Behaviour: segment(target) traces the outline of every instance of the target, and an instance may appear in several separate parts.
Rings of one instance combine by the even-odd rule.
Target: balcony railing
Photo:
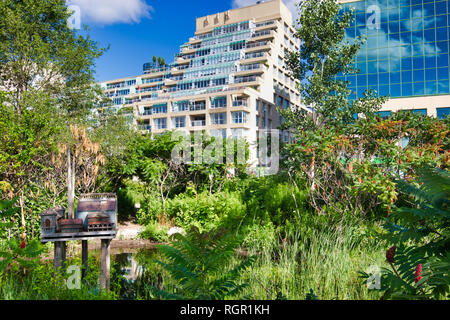
[[[197,121],[192,121],[192,127],[199,127],[206,126],[206,120],[195,120]]]
[[[201,104],[197,105],[191,105],[190,107],[190,111],[198,111],[205,110],[206,108],[206,104]]]
[[[256,24],[256,28],[262,27],[264,26],[271,25],[275,23],[275,21],[271,20],[273,21],[262,22],[264,23],[258,23]]]
[[[237,100],[233,101],[233,107],[247,106],[247,101],[245,100]]]
[[[263,57],[265,53],[263,52],[257,52],[253,53],[249,53],[245,55],[245,59],[249,59]]]
[[[140,113],[141,116],[145,116],[152,115],[152,110],[146,110]]]
[[[268,41],[264,41],[262,42],[250,43],[246,44],[246,48],[253,48],[262,46],[266,46],[269,42]]]
[[[253,34],[252,37],[253,38],[254,38],[267,35],[271,34],[271,30],[265,30],[263,31],[259,31]]]

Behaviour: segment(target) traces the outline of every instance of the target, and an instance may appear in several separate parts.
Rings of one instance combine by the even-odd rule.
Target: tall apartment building
[[[362,96],[363,92],[370,88],[385,96],[390,95],[390,99],[383,107],[381,113],[385,117],[393,111],[410,110],[424,114],[441,118],[449,114],[450,108],[449,62],[450,0],[445,0],[340,0],[343,12],[349,11],[352,7],[355,11],[355,21],[346,31],[347,39],[353,39],[357,36],[362,35],[367,36],[367,42],[359,51],[354,66],[361,71],[356,75],[341,75],[337,78],[349,81],[353,92],[352,99]]]
[[[275,108],[302,108],[295,80],[289,76],[284,67],[284,49],[299,50],[299,41],[294,36],[292,13],[280,0],[274,0],[203,17],[197,19],[195,35],[182,45],[173,63],[158,69],[151,63],[144,64],[144,75],[105,82],[101,84],[106,93],[112,100],[112,107],[133,117],[135,123],[142,130],[158,134],[168,130],[180,130],[190,134],[200,129],[216,137],[245,137],[250,144],[250,158],[252,163],[256,164],[256,141],[260,130],[279,128],[282,119]],[[281,138],[286,141],[289,133],[283,132]]]

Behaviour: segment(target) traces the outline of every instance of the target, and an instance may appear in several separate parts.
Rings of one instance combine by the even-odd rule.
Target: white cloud
[[[154,10],[152,6],[148,5],[145,0],[69,0],[66,2],[70,5],[75,5],[79,7],[81,11],[81,15],[82,23],[94,23],[104,25],[108,25],[118,23],[139,23],[144,18],[151,18],[151,14]]]
[[[293,17],[293,22],[295,23],[298,16],[298,8],[296,7],[296,3],[298,3],[298,0],[283,0],[283,1],[287,7],[291,10]],[[233,8],[238,8],[252,5],[256,4],[257,0],[233,0],[232,4]]]

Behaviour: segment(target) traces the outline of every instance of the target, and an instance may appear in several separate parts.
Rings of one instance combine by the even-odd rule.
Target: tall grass
[[[384,266],[384,247],[368,239],[361,239],[362,235],[358,227],[344,226],[342,229],[331,227],[320,230],[314,228],[290,231],[283,241],[274,233],[271,238],[267,238],[267,229],[265,236],[267,240],[255,241],[249,250],[249,254],[258,256],[257,261],[249,271],[243,276],[243,280],[249,283],[246,294],[252,299],[276,299],[303,300],[312,288],[318,299],[361,300],[381,298],[379,292],[367,289],[364,283],[359,277],[359,271],[366,271],[370,266],[375,265],[380,267]]]

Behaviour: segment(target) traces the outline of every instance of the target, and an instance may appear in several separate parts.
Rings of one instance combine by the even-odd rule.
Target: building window
[[[157,104],[159,105],[154,105],[153,108],[153,114],[158,114],[167,113],[167,104]]]
[[[233,112],[232,115],[233,123],[236,124],[243,124],[247,122],[247,113],[245,112]]]
[[[222,97],[212,98],[211,101],[211,108],[226,108],[227,106],[227,97],[225,96],[226,97]]]
[[[227,123],[226,118],[227,120],[227,114],[225,113],[218,113],[214,114],[211,114],[211,120],[214,125],[222,125]]]
[[[167,118],[156,118],[158,119],[154,119],[154,124],[156,129],[167,129]]]
[[[189,101],[180,101],[178,102],[174,102],[172,105],[172,111],[175,112],[179,112],[188,111],[189,109]]]
[[[437,117],[441,119],[443,119],[447,117],[450,113],[450,108],[437,108]]]
[[[204,110],[206,109],[206,105],[205,101],[194,101],[196,102],[191,103],[190,108],[191,111],[195,111]]]
[[[186,127],[186,117],[182,116],[184,117],[177,117],[173,118],[173,123],[175,128],[182,128]]]
[[[210,131],[211,136],[217,138],[221,138],[225,139],[227,137],[226,130],[227,129],[221,129],[219,130],[211,130],[211,133]]]

